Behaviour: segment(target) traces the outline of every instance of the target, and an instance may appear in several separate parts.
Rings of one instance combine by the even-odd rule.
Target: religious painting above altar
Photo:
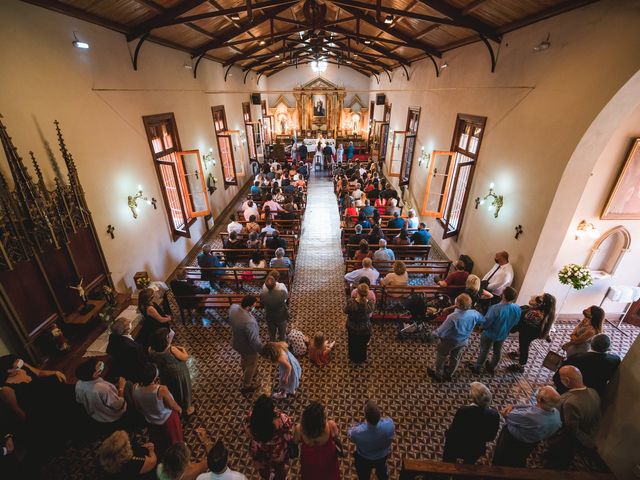
[[[314,94],[312,98],[313,98],[312,105],[313,103],[313,117],[326,117],[326,94]]]

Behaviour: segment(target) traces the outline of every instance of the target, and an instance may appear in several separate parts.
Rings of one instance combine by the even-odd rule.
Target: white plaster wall
[[[482,44],[475,44],[448,52],[441,61],[450,64],[437,79],[431,61],[424,60],[411,65],[409,82],[402,69],[395,69],[391,84],[384,75],[379,85],[371,78],[371,99],[378,92],[385,93],[392,104],[391,130],[404,130],[408,106],[421,106],[422,110],[410,188],[411,204],[421,207],[426,181],[426,165],[418,166],[417,157],[423,145],[426,151],[449,150],[457,113],[486,116],[488,120],[459,238],[442,239],[442,229],[436,220],[427,220],[435,239],[451,258],[465,252],[475,260],[477,273],[484,274],[493,262],[493,252],[504,249],[510,252],[516,274],[515,287],[522,284],[565,166],[579,141],[593,120],[615,93],[640,67],[640,38],[637,34],[637,23],[640,18],[640,3],[632,0],[604,0],[596,3],[507,34],[499,51],[496,72],[491,74],[488,52]],[[495,191],[504,196],[504,206],[497,220],[486,209],[474,210],[473,198],[486,195],[490,182],[495,182]],[[532,48],[549,35],[553,46],[547,51],[535,53]],[[525,233],[516,241],[514,227],[521,223]],[[383,114],[378,106],[376,120]],[[547,256],[556,253],[547,249]]]
[[[192,63],[188,54],[149,43],[144,44],[140,54],[138,72],[132,69],[130,49],[123,35],[83,21],[20,2],[14,1],[0,3],[0,83],[0,107],[6,124],[21,155],[25,158],[29,149],[34,151],[48,180],[54,180],[37,129],[38,124],[57,154],[53,119],[59,119],[68,146],[75,160],[106,258],[118,290],[123,291],[132,286],[135,271],[147,270],[154,279],[164,279],[200,238],[206,229],[203,218],[191,225],[191,238],[172,240],[169,224],[141,116],[169,112],[174,113],[183,149],[199,149],[204,155],[212,146],[217,163],[214,171],[220,186],[210,199],[214,218],[237,192],[237,186],[224,190],[210,106],[224,103],[230,129],[243,129],[241,102],[249,100],[248,92],[259,90],[252,75],[242,84],[243,73],[233,68],[232,75],[225,84],[221,65],[207,60],[201,61],[197,79],[182,65]],[[126,202],[127,196],[135,192],[138,184],[142,184],[145,194],[158,199],[158,210],[142,205],[137,221],[133,219]],[[73,31],[92,46],[88,51],[72,47]],[[105,234],[108,223],[115,226],[115,240]],[[7,172],[4,158],[0,168]]]

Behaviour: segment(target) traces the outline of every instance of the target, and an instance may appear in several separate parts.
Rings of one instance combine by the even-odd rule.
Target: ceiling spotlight
[[[385,18],[384,22],[385,24],[389,24],[393,23],[394,19],[394,16],[392,15],[387,15]]]
[[[262,46],[266,44],[265,40],[261,40],[259,43],[260,46]]]
[[[90,47],[88,43],[78,40],[76,32],[73,32],[74,40],[72,43],[74,47],[82,49],[89,49]]]
[[[325,52],[328,50],[324,47],[322,47],[322,51],[326,51]]]
[[[186,63],[183,65],[184,69],[191,70],[193,68],[191,64],[187,63]]]
[[[347,64],[351,64],[352,63],[351,60],[347,60],[346,63]]]
[[[300,31],[299,34],[300,38],[302,39],[304,36],[305,31],[304,33],[304,31]]]
[[[275,57],[275,58],[279,59],[280,58],[280,54],[276,54]]]
[[[355,54],[353,55],[355,59],[356,58],[358,57],[358,54]]]
[[[371,40],[366,39],[363,41],[365,42],[363,43],[368,45],[372,43]]]
[[[235,21],[240,20],[240,16],[239,13],[232,13],[230,16],[231,19]]]
[[[285,59],[284,61],[283,59],[282,64],[286,64],[287,63]]]
[[[550,48],[551,44],[549,40],[550,40],[550,33],[545,40],[541,42],[533,48],[533,52],[538,52],[546,50]]]
[[[442,63],[439,68],[441,69],[439,70],[442,70],[448,67],[448,63],[446,62],[444,63]]]

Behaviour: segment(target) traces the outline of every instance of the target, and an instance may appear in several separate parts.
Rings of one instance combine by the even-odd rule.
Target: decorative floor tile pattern
[[[343,284],[344,267],[341,259],[338,213],[330,179],[323,176],[312,178],[292,293],[291,309],[294,326],[310,336],[321,330],[329,340],[337,341],[331,364],[323,368],[312,366],[306,358],[301,359],[302,375],[300,393],[295,399],[280,401],[279,406],[297,422],[309,400],[319,400],[325,405],[328,415],[338,423],[348,454],[341,462],[343,479],[356,479],[352,457],[354,448],[346,438],[346,427],[361,419],[365,399],[373,398],[378,401],[384,414],[392,416],[397,426],[397,435],[389,461],[392,479],[397,479],[403,457],[441,459],[445,431],[458,407],[468,403],[468,384],[476,379],[483,382],[493,391],[495,408],[529,399],[536,388],[550,382],[551,373],[539,365],[550,347],[557,351],[573,327],[572,321],[558,324],[553,343],[535,342],[532,347],[529,364],[524,375],[505,373],[504,369],[508,361],[503,359],[496,376],[473,375],[462,366],[452,382],[433,384],[426,374],[426,368],[435,361],[435,348],[418,338],[397,341],[398,324],[389,320],[375,324],[367,363],[359,367],[347,361]],[[185,426],[186,439],[196,458],[205,454],[195,435],[195,427],[204,426],[213,438],[222,438],[230,450],[232,466],[252,479],[258,478],[248,453],[248,443],[244,430],[244,419],[253,402],[239,394],[240,369],[238,356],[230,347],[230,331],[223,316],[208,312],[193,326],[176,325],[176,343],[185,346],[192,355],[189,364],[193,378],[196,413]],[[64,455],[52,460],[47,473],[47,479],[77,479],[92,478],[98,441],[86,446],[69,448]],[[640,329],[625,325],[626,337],[607,325],[615,351],[625,354]],[[276,381],[274,368],[261,359],[259,368],[263,390],[269,391]],[[475,359],[478,352],[478,338],[475,334],[470,346],[463,354],[462,362]],[[289,478],[299,478],[299,460],[293,460]],[[511,338],[505,342],[505,352],[517,349],[517,339]],[[267,338],[266,328],[262,325],[262,337]],[[493,448],[491,444],[488,454],[489,459]],[[532,465],[540,461],[535,456]],[[580,460],[577,467],[585,466]]]

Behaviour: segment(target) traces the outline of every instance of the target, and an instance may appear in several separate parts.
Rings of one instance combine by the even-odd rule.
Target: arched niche
[[[631,242],[631,237],[629,231],[624,227],[620,225],[609,230],[597,239],[592,248],[586,264],[591,271],[600,273],[600,276],[612,276],[615,272],[623,257],[629,250]]]

